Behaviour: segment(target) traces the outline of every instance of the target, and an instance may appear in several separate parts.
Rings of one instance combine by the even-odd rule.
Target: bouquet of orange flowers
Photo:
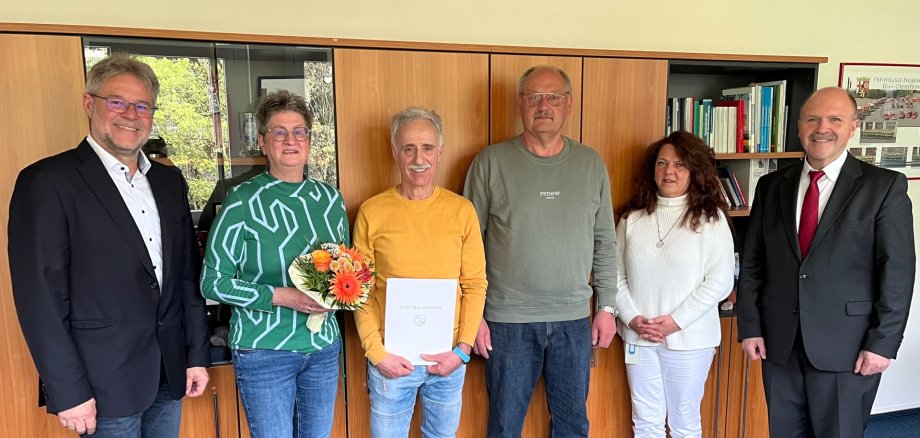
[[[375,273],[373,263],[355,249],[332,243],[322,243],[318,249],[294,259],[288,270],[291,279],[297,289],[303,292],[319,304],[328,309],[359,310],[366,302]],[[310,314],[307,321],[307,326],[313,333],[317,333],[325,320],[325,313]]]

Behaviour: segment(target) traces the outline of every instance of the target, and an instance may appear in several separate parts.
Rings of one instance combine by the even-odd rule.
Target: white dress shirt
[[[826,173],[816,181],[819,191],[818,222],[819,224],[830,195],[834,188],[848,154],[845,150],[839,157],[822,169]],[[796,219],[797,229],[799,228],[801,216],[801,212],[805,194],[811,181],[809,174],[810,171],[815,170],[805,158],[804,164],[800,178],[796,207]]]
[[[163,272],[161,231],[159,214],[149,181],[145,176],[152,165],[143,153],[138,153],[138,171],[134,175],[130,175],[128,167],[100,146],[91,136],[87,136],[87,141],[100,159],[118,190],[136,225],[142,237],[153,266],[161,291],[163,287]]]

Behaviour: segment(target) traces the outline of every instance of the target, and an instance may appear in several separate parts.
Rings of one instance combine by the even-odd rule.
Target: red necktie
[[[802,258],[806,257],[817,227],[818,222],[819,190],[817,184],[818,180],[825,174],[823,170],[811,171],[809,173],[811,181],[804,197],[801,213],[798,235]]]

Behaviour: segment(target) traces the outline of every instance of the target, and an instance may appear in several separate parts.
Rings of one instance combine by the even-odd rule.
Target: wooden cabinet
[[[39,437],[77,436],[60,427],[57,417],[47,415],[44,408],[37,408],[38,377],[20,329],[13,301],[7,246],[9,205],[16,178],[21,169],[39,159],[73,148],[87,132],[86,117],[81,106],[84,81],[82,45],[78,37],[10,34],[0,34],[0,59],[7,61],[0,63],[0,177],[0,334],[0,376],[0,399],[5,407],[0,419],[0,432],[16,436]]]
[[[574,103],[571,114],[564,128],[564,136],[581,141],[582,58],[573,56],[506,55],[493,53],[490,57],[490,131],[489,144],[501,142],[520,134],[523,130],[517,104],[520,76],[529,68],[536,65],[547,65],[563,69],[571,80]]]
[[[340,49],[334,50],[340,186],[352,224],[360,203],[399,181],[390,146],[390,119],[397,112],[408,106],[419,106],[435,110],[442,116],[444,141],[443,151],[435,183],[456,192],[461,192],[467,169],[475,154],[488,143],[488,117],[489,69],[488,56],[483,54]],[[350,437],[369,437],[369,401],[366,385],[366,362],[351,314],[346,312],[345,343],[345,374],[347,378],[348,418],[348,433]],[[463,394],[464,400],[459,437],[480,437],[484,435],[487,402],[483,367],[474,361],[469,367]],[[418,417],[412,429],[418,432]]]
[[[615,209],[627,201],[631,195],[633,177],[645,146],[660,137],[660,127],[663,122],[667,65],[666,61],[642,59],[583,58],[582,125],[582,142],[598,151],[606,163]],[[608,349],[596,350],[597,359],[592,370],[588,406],[589,419],[591,423],[590,433],[591,437],[628,436],[632,431],[631,408],[621,339],[617,337]]]
[[[238,438],[240,434],[240,425],[238,404],[234,373],[232,365],[227,364],[208,368],[210,379],[205,393],[198,397],[192,398],[187,397],[183,400],[182,417],[180,427],[180,437],[197,438]]]
[[[483,146],[513,137],[521,131],[516,107],[517,81],[526,68],[543,63],[563,68],[572,78],[574,106],[564,134],[598,150],[606,163],[616,208],[629,199],[637,166],[645,146],[663,135],[666,98],[682,96],[717,97],[721,89],[754,81],[789,79],[789,120],[796,120],[798,108],[814,87],[818,58],[732,57],[733,61],[720,61],[715,55],[514,48],[353,41],[197,34],[177,36],[166,31],[151,35],[159,37],[333,46],[339,180],[351,220],[363,201],[399,180],[391,155],[389,124],[391,115],[409,105],[435,109],[444,120],[444,151],[436,183],[460,193],[470,161]],[[68,436],[53,417],[36,408],[37,376],[19,329],[12,300],[6,249],[6,226],[10,193],[18,170],[37,159],[71,148],[87,133],[86,118],[80,105],[83,82],[83,47],[78,37],[0,34],[0,58],[17,60],[0,66],[0,75],[7,85],[0,94],[0,153],[0,260],[0,349],[7,353],[0,358],[0,397],[5,402],[7,415],[0,416],[0,430],[15,431],[18,435],[44,437]],[[714,356],[702,408],[704,435],[722,437],[767,437],[765,408],[759,363],[747,360],[737,341],[735,318],[722,318],[723,339]],[[592,365],[588,407],[592,437],[631,436],[631,410],[621,342],[617,337],[609,349],[598,351]],[[208,391],[201,397],[184,401],[182,437],[249,437],[249,432],[235,386],[231,365],[212,367]],[[351,315],[346,313],[344,357],[333,431],[334,437],[369,437],[369,402],[365,382],[366,364]],[[488,409],[484,361],[477,357],[468,365],[459,437],[482,437],[486,432]],[[539,382],[525,424],[524,437],[548,436],[549,419],[543,387]],[[786,149],[801,155],[791,123]],[[141,30],[111,29],[112,35],[152,36]],[[417,415],[411,436],[419,436]],[[719,159],[751,159],[733,154]],[[103,34],[105,28],[94,28],[95,34]]]

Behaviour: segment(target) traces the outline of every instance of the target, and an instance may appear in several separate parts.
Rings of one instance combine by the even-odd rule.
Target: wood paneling
[[[606,163],[611,179],[611,186],[615,210],[625,203],[632,194],[633,179],[637,172],[639,163],[647,145],[663,136],[666,99],[668,61],[658,60],[586,58],[584,62],[584,75],[582,141],[598,150]]]
[[[183,401],[180,436],[184,438],[239,438],[238,403],[233,366],[228,364],[209,368],[209,381],[207,390],[201,396],[193,398],[186,397]]]
[[[38,387],[36,371],[20,330],[13,302],[7,247],[9,204],[16,177],[21,169],[41,158],[75,147],[88,131],[87,119],[81,107],[84,77],[81,39],[75,37],[24,35],[0,35],[0,91],[0,217],[0,334],[0,398],[4,405],[4,413],[0,417],[0,431],[18,436],[41,437],[76,436],[68,433],[60,425],[57,418],[46,414],[44,409],[37,406]]]
[[[499,143],[520,134],[523,130],[517,106],[518,86],[519,79],[525,70],[536,65],[548,65],[560,68],[565,71],[572,81],[573,106],[572,113],[565,125],[564,135],[580,141],[581,135],[582,58],[578,57],[491,55],[490,90],[491,120],[490,143]]]
[[[720,321],[722,338],[719,346],[716,347],[712,365],[706,381],[704,397],[701,403],[702,436],[707,437],[724,436],[724,426],[725,422],[724,407],[727,403],[726,399],[727,387],[726,389],[728,366],[728,359],[732,341],[732,334],[731,329],[732,319],[723,317]]]
[[[437,184],[456,192],[461,192],[467,169],[474,156],[488,141],[488,56],[483,54],[336,49],[334,53],[338,142],[339,182],[352,223],[360,203],[399,181],[390,146],[390,120],[393,114],[408,106],[422,106],[436,111],[442,116],[444,135],[444,148],[436,179]],[[347,377],[348,427],[350,437],[369,437],[369,401],[366,386],[366,369],[364,355],[351,315],[346,313],[345,352],[345,372]],[[483,368],[474,362],[468,370],[459,437],[482,437],[483,411],[486,399]]]
[[[761,361],[750,361],[737,340],[737,318],[731,317],[731,323],[730,346],[727,371],[723,376],[723,384],[726,394],[726,405],[721,409],[725,416],[724,432],[718,436],[729,438],[737,437],[758,438],[769,438],[767,411],[764,395],[761,367]],[[723,342],[726,328],[724,324],[727,319],[723,319]]]
[[[362,201],[397,183],[399,178],[390,147],[390,119],[397,112],[408,106],[420,106],[437,111],[443,119],[444,148],[436,179],[436,184],[457,192],[461,191],[467,168],[477,152],[487,144],[488,55],[473,54],[339,49],[334,51],[340,187],[345,197],[349,216],[352,221]]]
[[[746,374],[744,383],[745,391],[743,418],[743,436],[749,438],[769,438],[769,424],[767,414],[767,408],[763,384],[762,367],[762,360],[752,361],[745,357]],[[740,349],[740,344],[737,344],[737,348]]]
[[[608,59],[585,58],[583,75],[582,142],[596,149],[605,161],[611,180],[614,208],[621,206],[631,194],[632,180],[645,146],[660,137],[664,121],[667,75],[667,62],[662,60]],[[598,350],[597,366],[593,369],[588,406],[592,437],[627,436],[631,434],[631,409],[621,341],[617,338],[607,350]]]

